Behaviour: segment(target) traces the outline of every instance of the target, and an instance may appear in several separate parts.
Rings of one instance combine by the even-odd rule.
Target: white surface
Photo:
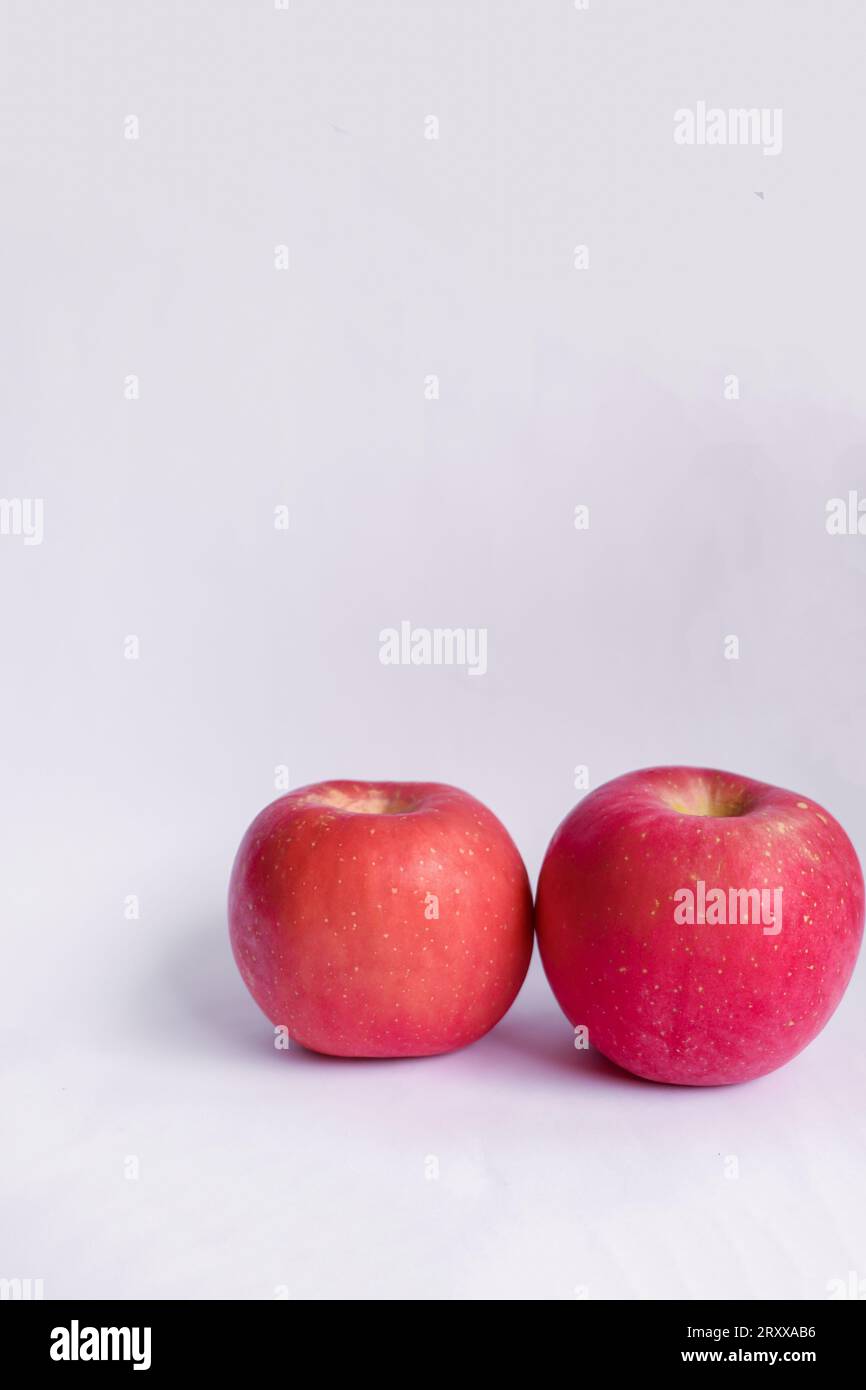
[[[548,836],[575,799],[573,766],[588,763],[592,785],[635,766],[674,761],[723,766],[795,788],[826,804],[866,849],[864,691],[866,537],[828,537],[825,501],[866,485],[862,367],[862,19],[856,4],[813,7],[532,3],[298,3],[284,14],[266,4],[18,5],[8,9],[2,159],[5,205],[2,495],[45,498],[45,543],[0,536],[3,630],[2,1244],[0,1276],[44,1279],[46,1296],[531,1298],[826,1297],[830,1280],[866,1277],[864,967],[825,1034],[788,1068],[746,1087],[706,1091],[649,1086],[580,1053],[536,966],[513,1012],[488,1039],[453,1057],[398,1063],[344,1063],[276,1051],[228,953],[223,896],[235,844],[287,763],[294,785],[328,776],[434,778],[464,785],[503,817],[535,877]],[[672,111],[699,101],[784,108],[784,152],[675,147]],[[489,629],[489,674],[379,665],[378,632],[402,621]],[[590,271],[571,269],[575,244],[590,245]],[[590,532],[574,532],[573,508],[591,505]],[[279,243],[291,246],[290,272],[272,268]],[[276,505],[290,506],[289,533],[273,530]],[[740,636],[740,661],[722,659],[728,633]],[[740,375],[740,400],[722,399],[729,372]],[[140,375],[141,399],[123,399],[127,374]],[[140,896],[140,921],[124,919],[125,895]],[[439,114],[440,140],[422,138],[427,114]],[[440,400],[423,399],[427,374],[440,375]],[[141,638],[140,661],[123,660],[128,634]],[[122,139],[128,113],[141,121],[139,142]]]

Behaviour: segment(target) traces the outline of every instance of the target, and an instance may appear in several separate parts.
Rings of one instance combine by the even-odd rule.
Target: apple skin
[[[340,780],[301,787],[269,805],[253,820],[237,852],[229,888],[230,937],[235,958],[247,987],[268,1018],[306,1048],[333,1056],[379,1058],[434,1055],[460,1048],[487,1033],[509,1009],[527,973],[533,944],[532,896],[524,864],[506,829],[486,807],[462,790],[434,783],[365,783]]]
[[[856,853],[842,826],[810,798],[716,769],[658,767],[626,774],[594,790],[566,817],[553,836],[542,865],[536,901],[536,927],[544,969],[557,1000],[573,1026],[587,1025],[589,1042],[610,1060],[641,1078],[680,1085],[725,1085],[760,1077],[789,1061],[819,1033],[838,1005],[853,970],[863,930],[864,884]],[[761,924],[679,925],[674,919],[676,890],[696,887],[695,880],[724,889],[783,888],[780,932],[765,935]]]

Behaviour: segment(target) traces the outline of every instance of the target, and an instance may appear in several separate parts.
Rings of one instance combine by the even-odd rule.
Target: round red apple
[[[562,822],[547,849],[537,890],[536,925],[544,968],[557,999],[573,1026],[586,1025],[589,1042],[613,1062],[645,1079],[687,1085],[724,1085],[762,1076],[790,1060],[816,1036],[833,1013],[851,976],[863,930],[864,884],[856,853],[841,826],[813,800],[745,777],[708,769],[662,766],[621,776],[588,795]]]
[[[531,893],[524,864],[506,829],[486,807],[460,789],[432,783],[368,783],[333,781],[299,788],[266,807],[249,826],[234,863],[229,892],[230,937],[237,964],[253,997],[271,1021],[308,1049],[339,1056],[368,1057],[420,1056],[446,1052],[475,1041],[495,1025],[512,1004],[528,969],[533,938]]]

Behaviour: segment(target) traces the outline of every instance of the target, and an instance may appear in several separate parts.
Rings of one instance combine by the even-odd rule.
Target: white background
[[[292,1],[27,4],[3,6],[2,495],[45,499],[44,544],[0,536],[2,606],[2,1278],[43,1278],[46,1296],[309,1298],[827,1297],[830,1281],[866,1276],[863,968],[826,1032],[787,1069],[744,1087],[705,1090],[653,1087],[579,1052],[536,963],[514,1010],[488,1038],[458,1055],[412,1062],[341,1062],[272,1048],[272,1030],[246,993],[228,951],[224,895],[235,846],[285,763],[293,785],[329,777],[438,779],[464,785],[505,820],[535,878],[549,835],[576,799],[574,765],[588,764],[592,786],[633,767],[670,761],[716,765],[791,787],[826,804],[866,849],[866,742],[863,738],[866,537],[826,534],[826,501],[865,486],[863,370],[863,87],[866,23],[859,3],[592,3],[583,13],[566,0]],[[381,666],[378,632],[401,622],[489,629],[489,673]],[[673,112],[697,104],[783,108],[783,151],[675,146]],[[577,504],[590,506],[590,531],[573,529]],[[289,532],[274,530],[276,506],[289,506]],[[740,660],[723,659],[727,635],[739,636]],[[275,270],[274,247],[286,244],[291,269]],[[127,636],[140,638],[140,660],[123,659]],[[577,244],[589,246],[589,269],[573,269]],[[140,898],[140,921],[123,916],[128,894]]]

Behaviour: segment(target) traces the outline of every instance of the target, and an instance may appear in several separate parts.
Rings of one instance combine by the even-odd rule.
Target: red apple
[[[269,1019],[305,1047],[326,1054],[357,1057],[422,1056],[450,1051],[477,1040],[497,1023],[512,1003],[528,970],[533,938],[531,893],[524,864],[506,829],[486,807],[460,789],[432,783],[370,783],[334,781],[299,788],[268,806],[254,820],[241,843],[232,872],[229,894],[230,937],[237,964],[251,993]]]
[[[855,851],[841,826],[812,799],[724,771],[661,766],[620,776],[587,796],[562,822],[547,849],[538,884],[536,923],[542,960],[552,989],[573,1026],[586,1025],[589,1042],[619,1066],[650,1080],[687,1085],[729,1084],[761,1076],[788,1062],[819,1033],[837,1006],[852,973],[863,929],[864,883]]]

